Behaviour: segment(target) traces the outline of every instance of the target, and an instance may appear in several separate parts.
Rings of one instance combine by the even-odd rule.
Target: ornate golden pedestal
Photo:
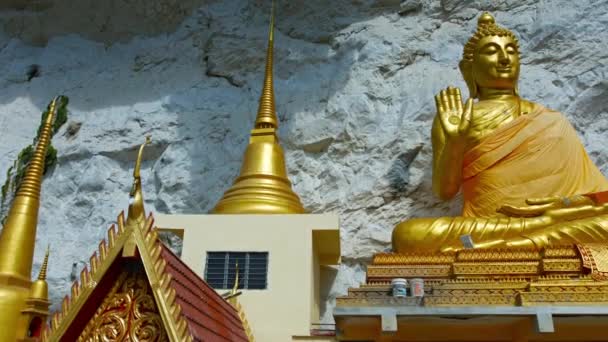
[[[608,323],[608,244],[597,243],[541,249],[471,249],[454,253],[376,254],[371,265],[368,266],[366,283],[359,288],[350,288],[347,296],[338,298],[334,314],[340,339],[352,341],[371,339],[379,341],[506,341],[514,340],[531,341],[608,341],[608,331],[600,327]],[[392,297],[391,280],[397,278],[424,278],[425,294],[423,298],[407,297]],[[585,329],[585,333],[575,334],[570,329]]]

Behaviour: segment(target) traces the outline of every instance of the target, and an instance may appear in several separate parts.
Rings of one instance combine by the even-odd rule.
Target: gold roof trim
[[[255,342],[255,339],[252,330],[248,321],[244,310],[237,297],[236,296],[229,299],[230,304],[235,308],[242,323],[249,342]]]
[[[238,261],[236,264],[236,272],[235,279],[233,287],[226,298],[229,303],[233,306],[236,311],[245,331],[245,333],[249,342],[254,342],[255,340],[253,335],[252,330],[246,317],[244,310],[238,300],[238,296],[241,294],[238,290],[239,280],[239,272]]]
[[[373,260],[373,265],[383,265],[418,264],[440,264],[453,263],[456,258],[456,253],[410,253],[406,254],[386,253],[379,253],[374,255]]]
[[[89,266],[85,266],[80,275],[80,280],[73,283],[71,290],[71,296],[65,296],[62,303],[61,311],[53,314],[50,326],[44,331],[42,341],[60,341],[61,337],[76,318],[78,313],[106,272],[119,255],[126,241],[133,236],[142,260],[146,274],[150,282],[165,329],[171,341],[194,341],[187,328],[187,324],[181,315],[181,306],[175,302],[176,291],[169,286],[172,276],[164,272],[167,263],[160,257],[161,247],[156,230],[152,228],[154,218],[150,214],[143,227],[125,226],[124,211],[117,217],[117,224],[110,227],[107,234],[108,238],[101,241],[98,250],[91,256]]]
[[[134,172],[134,183],[131,195],[135,198],[129,209],[136,205],[136,215],[126,222],[122,211],[118,217],[116,225],[112,225],[108,230],[108,239],[100,242],[98,252],[94,252],[90,259],[89,267],[85,266],[80,275],[80,280],[73,283],[71,290],[71,296],[65,296],[62,304],[61,311],[54,314],[51,320],[51,325],[43,334],[43,341],[59,341],[68,328],[76,318],[82,307],[117,257],[127,252],[128,256],[132,256],[137,248],[143,265],[168,337],[172,341],[193,341],[186,322],[181,314],[182,308],[175,300],[176,296],[175,289],[170,286],[172,276],[165,272],[166,262],[161,256],[162,247],[156,230],[152,228],[154,220],[151,213],[143,223],[139,217],[145,213],[139,171],[144,146],[150,141],[148,137],[140,148]]]

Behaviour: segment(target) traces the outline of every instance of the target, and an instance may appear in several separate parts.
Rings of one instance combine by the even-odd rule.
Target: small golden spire
[[[11,279],[23,282],[29,283],[30,279],[34,251],[36,231],[38,219],[39,201],[46,154],[52,135],[52,128],[56,113],[59,96],[50,103],[48,114],[42,128],[37,145],[27,168],[22,182],[15,196],[3,229],[0,235],[0,281],[7,281]]]
[[[48,261],[50,249],[50,245],[47,245],[47,248],[45,253],[45,257],[39,273],[38,280],[41,280],[45,281],[46,279],[47,273]]]
[[[145,222],[145,213],[144,204],[140,174],[140,170],[144,147],[149,144],[150,144],[151,140],[150,136],[147,136],[145,142],[140,146],[133,174],[133,182],[130,194],[127,222],[127,225],[132,222]]]
[[[50,246],[47,247],[44,260],[39,273],[38,279],[33,282],[30,289],[30,298],[47,301],[48,299],[48,284],[46,280],[47,274],[48,262]],[[48,310],[48,305],[46,307]]]
[[[259,108],[254,128],[251,133],[250,142],[244,154],[243,162],[240,172],[233,185],[224,195],[212,211],[212,213],[223,214],[276,214],[303,213],[304,209],[298,196],[292,189],[291,184],[287,176],[283,150],[278,141],[277,134],[278,122],[275,110],[272,70],[273,58],[274,2],[273,2],[271,14],[265,77]]]

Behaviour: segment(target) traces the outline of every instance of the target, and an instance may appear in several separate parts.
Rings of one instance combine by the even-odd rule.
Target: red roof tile
[[[165,271],[173,276],[170,285],[176,292],[176,302],[182,307],[182,315],[186,321],[190,332],[195,341],[215,342],[234,341],[248,342],[242,322],[234,308],[193,271],[178,257],[162,244],[161,256],[167,263]]]

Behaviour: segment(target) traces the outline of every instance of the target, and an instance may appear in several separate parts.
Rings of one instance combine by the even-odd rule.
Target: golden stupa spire
[[[259,103],[258,111],[255,124],[255,128],[278,128],[278,120],[276,115],[275,100],[273,85],[273,58],[274,32],[274,0],[272,3],[270,24],[267,50],[265,74],[262,92]]]
[[[47,246],[46,252],[45,253],[45,257],[39,273],[38,280],[41,280],[45,281],[46,280],[48,264],[49,253],[50,251],[50,246]]]
[[[251,133],[250,141],[244,155],[243,162],[240,172],[233,185],[224,195],[212,212],[219,214],[274,214],[303,213],[304,209],[297,194],[292,190],[285,166],[284,154],[276,135],[278,124],[275,108],[272,67],[273,63],[274,21],[274,0],[272,5],[265,74],[264,83],[257,116],[254,128]]]
[[[130,193],[128,213],[127,220],[127,224],[132,223],[143,223],[145,220],[145,214],[144,203],[140,173],[140,170],[144,147],[151,142],[150,136],[147,136],[145,142],[140,146],[133,174],[133,182],[132,187]]]
[[[58,98],[54,98],[50,105],[47,117],[42,127],[38,142],[19,188],[15,196],[0,237],[0,283],[18,283],[29,286],[34,251],[42,178],[47,150],[52,136],[52,128],[56,113]]]

